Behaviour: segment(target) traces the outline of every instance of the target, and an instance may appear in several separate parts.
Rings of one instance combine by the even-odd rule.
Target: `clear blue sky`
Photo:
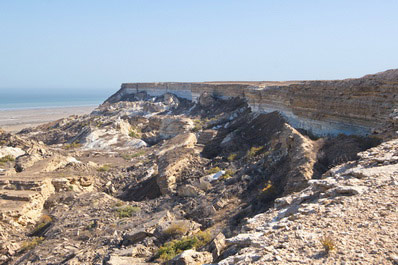
[[[286,80],[309,79],[334,79],[359,76],[392,68],[398,68],[398,0],[361,1],[339,0],[328,1],[318,0],[277,0],[273,1],[229,0],[174,1],[170,0],[115,1],[86,0],[1,0],[0,5],[0,92],[29,90],[34,91],[83,91],[114,92],[122,82],[236,80]]]

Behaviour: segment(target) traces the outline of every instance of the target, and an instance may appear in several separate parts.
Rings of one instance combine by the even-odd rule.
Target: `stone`
[[[261,236],[264,234],[260,232],[255,232],[257,233],[243,233],[231,238],[228,238],[224,241],[228,244],[226,245],[237,245],[241,247],[246,247],[252,245],[259,245],[259,243],[257,243],[261,241]]]
[[[160,136],[166,139],[169,138],[176,136],[176,135],[185,133],[189,131],[194,128],[194,123],[191,119],[187,118],[176,117],[174,118],[166,118],[162,119],[162,122],[159,131]]]
[[[137,258],[133,257],[119,256],[115,255],[111,255],[109,261],[108,260],[106,264],[109,265],[141,265],[158,264],[156,263],[149,263],[145,262],[145,259]]]
[[[218,256],[219,257],[226,247],[225,237],[224,234],[220,233],[210,242],[209,249],[212,254],[213,260],[217,260]]]
[[[213,262],[212,261],[212,257],[211,253],[207,252],[198,252],[194,250],[190,249],[191,250],[186,250],[179,255],[174,258],[166,263],[168,265],[200,265]]]
[[[51,182],[54,187],[56,192],[67,190],[69,189],[69,184],[70,186],[69,180],[65,178],[53,178]]]
[[[196,197],[200,195],[203,195],[204,193],[203,191],[199,189],[194,186],[188,184],[188,185],[181,186],[179,187],[177,192],[179,196],[186,197]]]
[[[7,156],[13,156],[11,157],[16,158],[20,156],[25,154],[26,152],[21,149],[22,148],[15,147],[11,147],[8,146],[0,148],[0,158]]]
[[[209,107],[215,104],[216,102],[216,101],[213,96],[209,93],[205,92],[203,92],[200,96],[198,100],[198,103],[203,107]]]
[[[132,245],[142,241],[143,240],[147,237],[149,237],[153,235],[143,230],[140,231],[134,231],[130,233],[125,234],[123,237],[123,245]]]
[[[367,191],[367,187],[363,186],[337,186],[336,188],[328,190],[326,193],[329,196],[337,196],[341,195],[346,196],[351,196],[361,194]]]

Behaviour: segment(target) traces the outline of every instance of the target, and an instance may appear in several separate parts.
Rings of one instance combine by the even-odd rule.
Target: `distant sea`
[[[105,101],[109,95],[31,95],[17,94],[13,95],[11,94],[5,95],[0,93],[0,110],[9,110],[28,109],[47,108],[66,107],[89,106],[97,106]]]

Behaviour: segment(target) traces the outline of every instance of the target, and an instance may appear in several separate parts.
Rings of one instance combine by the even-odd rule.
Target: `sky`
[[[322,0],[261,0],[203,0],[199,1],[147,0],[106,1],[96,0],[0,0],[0,94],[11,93],[111,93],[116,91],[123,82],[272,80],[338,79],[356,77],[398,67],[398,0],[361,1],[339,0],[328,1]]]

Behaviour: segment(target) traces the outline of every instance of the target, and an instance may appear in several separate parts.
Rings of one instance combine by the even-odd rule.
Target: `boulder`
[[[210,252],[212,253],[213,259],[214,260],[215,260],[219,257],[226,247],[225,237],[224,234],[220,233],[211,241],[209,248]]]
[[[173,118],[166,118],[162,119],[162,121],[159,132],[161,137],[165,138],[165,139],[173,137],[179,134],[181,134],[189,131],[194,128],[194,123],[191,119],[187,118],[175,117],[171,117]]]
[[[123,237],[123,245],[130,245],[135,244],[142,241],[143,240],[147,237],[153,235],[143,230],[139,230],[141,231],[134,231],[130,233],[125,234]]]
[[[199,105],[203,107],[209,107],[215,104],[216,102],[215,98],[210,94],[207,92],[205,92],[201,94],[198,100]]]
[[[177,192],[179,196],[186,197],[196,197],[200,195],[203,195],[204,193],[203,191],[199,189],[194,186],[188,184],[188,185],[181,186],[179,187]]]
[[[213,262],[212,261],[212,257],[211,253],[207,252],[198,252],[192,249],[182,252],[182,253],[166,263],[168,265],[200,265]]]
[[[158,152],[157,155],[158,157],[162,156],[167,152],[179,147],[193,148],[197,142],[197,139],[195,134],[191,133],[182,133],[184,134],[180,134],[169,140],[164,144]]]
[[[192,149],[188,148],[177,148],[168,152],[159,158],[158,163],[158,172],[159,174],[156,179],[156,182],[160,190],[161,194],[167,194],[174,193],[176,188],[176,183],[182,172],[189,164],[192,159]]]
[[[0,158],[7,156],[11,156],[15,158],[19,157],[20,156],[25,154],[25,150],[24,152],[21,148],[11,147],[7,147],[0,148]]]

